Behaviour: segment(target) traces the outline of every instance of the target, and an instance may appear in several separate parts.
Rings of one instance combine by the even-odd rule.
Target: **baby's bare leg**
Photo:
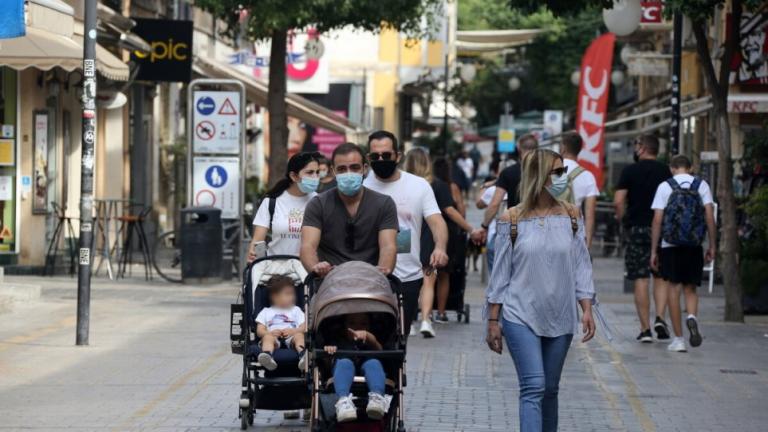
[[[276,345],[276,338],[272,334],[268,333],[262,337],[261,342],[261,349],[263,352],[267,352],[271,353],[274,352]]]
[[[305,336],[303,332],[298,332],[300,333],[296,333],[293,337],[293,343],[294,349],[298,352],[302,352],[305,348]]]

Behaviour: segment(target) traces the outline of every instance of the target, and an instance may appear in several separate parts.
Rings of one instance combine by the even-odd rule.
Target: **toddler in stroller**
[[[405,339],[403,334],[402,299],[399,290],[399,281],[393,277],[388,278],[372,265],[361,262],[348,262],[335,267],[317,288],[317,279],[309,279],[310,306],[308,316],[309,330],[307,340],[308,352],[312,353],[310,368],[312,379],[312,431],[379,431],[404,432],[403,411],[403,389],[405,382]]]
[[[339,399],[335,405],[337,422],[345,422],[357,419],[357,410],[353,401],[351,390],[355,374],[358,370],[357,363],[361,364],[359,369],[363,371],[369,393],[366,411],[368,418],[377,420],[382,418],[388,409],[391,398],[385,397],[385,375],[382,362],[375,358],[370,358],[362,360],[351,358],[339,358],[334,361],[333,373],[335,392]],[[374,334],[370,332],[370,317],[364,313],[344,315],[344,328],[337,329],[327,342],[333,344],[324,346],[324,351],[333,357],[339,348],[346,350],[376,350],[381,351],[383,347]]]
[[[306,368],[306,356],[304,346],[305,319],[303,311],[296,304],[296,293],[293,279],[287,276],[279,275],[273,275],[266,284],[269,295],[271,306],[263,308],[256,317],[257,328],[256,333],[260,340],[261,353],[257,357],[259,363],[266,369],[270,371],[277,369],[277,363],[273,357],[274,350],[282,347],[292,348],[298,352],[300,357],[298,368],[303,372]]]

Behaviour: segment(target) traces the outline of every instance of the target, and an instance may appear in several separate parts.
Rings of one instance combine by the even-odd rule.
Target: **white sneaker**
[[[337,422],[344,422],[353,421],[357,419],[357,410],[353,401],[352,394],[339,398],[335,405]]]
[[[674,337],[671,343],[668,345],[667,350],[671,352],[687,352],[687,348],[684,339],[681,337]]]
[[[366,412],[369,419],[378,420],[384,417],[387,411],[387,403],[384,396],[378,393],[368,392],[368,398],[369,400],[366,408]]]
[[[412,322],[412,326],[411,324],[410,329],[409,336],[415,336],[417,335],[417,331],[414,324]]]
[[[426,338],[431,338],[435,337],[435,332],[432,325],[430,321],[426,320],[422,321],[421,322],[420,333]]]
[[[266,352],[263,352],[258,355],[257,359],[260,364],[266,369],[270,371],[274,371],[278,366],[271,354]]]

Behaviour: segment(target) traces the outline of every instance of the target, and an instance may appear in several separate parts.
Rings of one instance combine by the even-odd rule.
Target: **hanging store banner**
[[[576,128],[584,143],[584,147],[578,157],[578,162],[595,176],[599,188],[603,188],[604,182],[603,170],[605,150],[604,145],[604,129],[610,83],[610,79],[615,37],[614,33],[606,33],[594,40],[585,52],[581,62],[579,92],[577,106],[577,113]]]
[[[131,31],[145,40],[150,44],[151,48],[150,52],[146,53],[135,51],[131,53],[131,60],[136,62],[140,66],[135,80],[152,81],[189,82],[191,78],[192,66],[192,59],[193,21],[188,21],[133,18],[137,24]]]
[[[768,10],[757,13],[744,12],[741,18],[740,29],[740,46],[732,61],[732,73],[730,77],[731,84],[737,83],[744,86],[763,86],[768,85]],[[732,20],[728,13],[726,31],[729,36],[732,31],[730,27]]]

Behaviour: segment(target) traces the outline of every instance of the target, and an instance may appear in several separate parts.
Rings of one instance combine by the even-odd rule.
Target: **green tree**
[[[223,34],[235,40],[243,36],[250,40],[271,40],[268,99],[267,108],[270,116],[269,129],[270,134],[269,183],[273,184],[282,176],[287,162],[287,141],[288,135],[285,99],[286,89],[286,61],[288,32],[312,27],[321,33],[349,26],[365,31],[378,32],[384,29],[395,29],[417,38],[429,32],[436,16],[440,13],[439,6],[442,2],[438,0],[195,0],[196,5],[210,12],[227,25]],[[427,26],[423,21],[426,16]]]
[[[532,110],[557,109],[568,110],[574,106],[577,89],[570,81],[570,74],[578,68],[583,52],[597,33],[602,21],[598,8],[592,7],[573,11],[564,16],[557,16],[543,5],[530,9],[510,8],[508,0],[459,0],[459,30],[516,29],[536,28],[545,30],[532,43],[514,55],[490,60],[477,59],[480,69],[472,82],[455,88],[452,95],[461,103],[469,103],[477,109],[475,120],[479,127],[496,124],[506,101],[511,103],[515,114]],[[521,88],[513,92],[507,86],[508,78],[514,74],[522,80]],[[505,63],[511,63],[512,71]]]
[[[733,184],[734,169],[731,153],[731,129],[727,111],[730,69],[734,56],[738,51],[740,40],[739,32],[732,32],[720,47],[716,47],[721,54],[717,64],[710,53],[710,41],[707,34],[708,22],[712,19],[720,19],[720,11],[730,4],[732,12],[726,16],[726,28],[739,29],[743,9],[755,10],[764,4],[764,0],[666,0],[665,5],[665,14],[669,17],[676,13],[681,13],[690,18],[696,41],[696,47],[708,91],[712,100],[719,154],[717,196],[720,205],[722,225],[720,247],[720,260],[725,286],[725,321],[743,322],[742,289],[738,259],[740,248],[737,225],[737,206],[734,195]],[[570,13],[587,5],[609,7],[613,3],[609,0],[589,0],[582,2],[575,2],[567,0],[546,0],[544,3],[556,14]],[[542,2],[531,0],[509,0],[510,7],[531,11],[538,10]]]

